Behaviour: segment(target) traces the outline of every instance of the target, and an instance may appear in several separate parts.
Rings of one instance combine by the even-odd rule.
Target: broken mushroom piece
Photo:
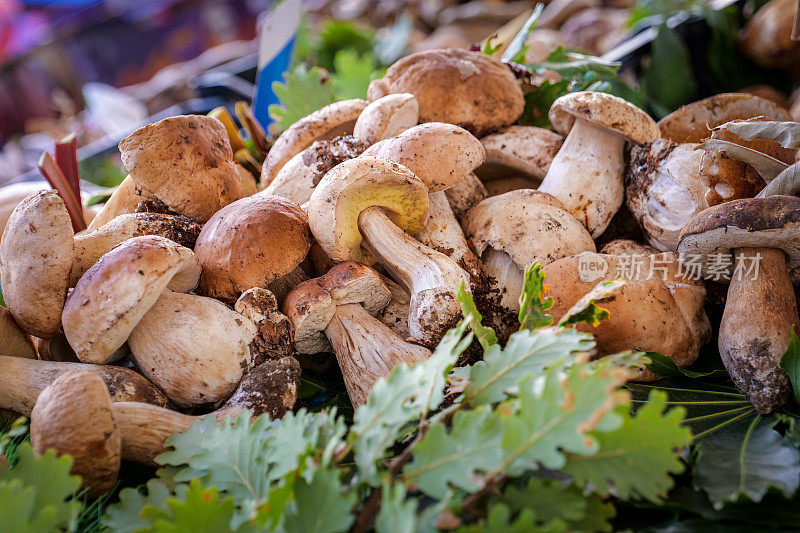
[[[519,311],[519,299],[523,286],[525,269],[535,262],[545,265],[558,259],[587,251],[595,252],[595,244],[588,232],[566,209],[560,201],[550,195],[529,189],[521,189],[486,199],[467,213],[464,220],[464,229],[476,253],[483,262],[490,286],[496,293],[497,304],[501,307],[500,316],[494,317],[497,326],[505,331],[517,324],[516,316]]]
[[[400,93],[387,95],[372,102],[365,108],[356,121],[352,135],[370,145],[387,138],[395,136],[416,125],[419,121],[419,105],[415,96],[409,93]]]
[[[155,458],[165,451],[164,442],[172,434],[188,430],[201,416],[192,416],[149,404],[132,401],[112,402],[105,384],[95,373],[86,371],[72,371],[62,376],[44,390],[37,401],[31,416],[31,439],[36,453],[40,454],[52,447],[58,455],[67,454],[73,455],[74,460],[71,472],[82,476],[91,493],[106,492],[114,485],[121,459],[156,467]],[[243,378],[236,391],[221,408],[205,416],[212,416],[220,420],[239,415],[248,409],[254,417],[264,414],[273,419],[281,418],[295,404],[300,368],[295,358],[285,357],[269,361],[253,369]]]
[[[270,288],[280,301],[287,293],[270,286],[294,272],[308,254],[312,240],[306,215],[299,205],[282,197],[260,194],[237,201],[218,211],[204,226],[196,243],[195,252],[202,269],[200,288],[202,294],[232,303],[245,291],[253,287]],[[306,278],[302,276],[294,284]]]
[[[8,356],[30,359],[36,359],[37,355],[32,339],[16,322],[7,308],[0,307],[0,354]]]
[[[268,358],[277,358],[294,354],[293,329],[291,323],[285,315],[279,311],[277,299],[273,293],[267,289],[259,287],[254,287],[243,292],[234,305],[234,310],[247,318],[257,326],[259,333],[254,340],[258,346],[257,355],[254,361],[257,366],[262,363]]]
[[[400,93],[412,93],[419,103],[419,122],[444,122],[457,125],[480,137],[516,122],[522,114],[524,106],[523,92],[510,69],[498,59],[482,53],[456,49],[434,49],[411,54],[399,60],[388,68],[384,77],[370,83],[368,94],[370,100],[374,101],[389,94]]]
[[[537,188],[546,175],[551,163],[562,146],[564,139],[561,135],[546,129],[529,126],[511,126],[502,131],[482,138],[481,142],[487,152],[485,162],[474,171],[488,187],[497,192],[501,188],[491,182],[496,180],[511,181],[516,184],[515,188]],[[509,191],[508,185],[502,185],[503,191],[496,194]]]
[[[404,166],[380,158],[361,156],[338,165],[325,176],[313,194],[308,209],[311,230],[320,246],[335,262],[356,261],[369,265],[378,260],[391,276],[411,293],[409,327],[412,339],[426,346],[434,346],[447,330],[454,326],[462,315],[456,296],[458,287],[463,283],[469,291],[469,275],[450,258],[423,245],[409,235],[419,233],[426,220],[429,205],[428,192],[423,182]]]
[[[284,312],[291,320],[296,330],[296,344],[298,352],[312,354],[330,350],[331,345],[338,361],[351,402],[356,407],[365,403],[374,384],[378,379],[387,377],[398,363],[412,364],[427,359],[432,354],[427,349],[405,341],[374,316],[388,305],[391,293],[381,280],[380,275],[371,268],[355,262],[344,262],[335,266],[324,276],[301,283],[288,295],[284,305]]]
[[[127,368],[109,365],[97,365],[72,362],[58,362],[7,356],[3,355],[0,359],[0,408],[12,410],[22,415],[29,416],[39,394],[43,390],[59,377],[70,372],[83,370],[95,373],[105,382],[113,401],[127,401],[148,403],[162,407],[170,407],[172,404],[160,390],[141,375]]]
[[[145,194],[156,197],[176,212],[201,223],[207,221],[216,211],[244,196],[239,167],[235,161],[225,127],[218,119],[200,115],[184,115],[168,118],[140,128],[120,142],[119,146],[123,164],[134,181],[141,186]]]
[[[548,312],[557,321],[581,298],[600,282],[622,278],[626,282],[611,301],[602,303],[601,307],[609,311],[610,316],[595,326],[579,323],[577,329],[594,335],[599,355],[607,355],[631,349],[657,352],[673,359],[679,367],[688,367],[698,358],[700,348],[711,338],[711,326],[704,309],[706,291],[701,281],[694,279],[680,268],[677,256],[671,252],[648,255],[611,255],[586,252],[557,260],[543,267],[549,287],[548,296],[554,297],[554,305]],[[638,379],[648,381],[657,379],[656,375],[643,368]]]
[[[594,92],[576,92],[559,97],[553,104],[548,115],[557,132],[567,135],[562,147],[552,162],[539,190],[555,196],[589,231],[594,239],[602,234],[621,205],[624,197],[624,148],[626,140],[642,143],[651,142],[660,136],[655,122],[643,110],[620,98],[609,94]]]
[[[129,239],[106,254],[83,275],[64,307],[62,319],[65,336],[81,361],[85,363],[104,364],[112,362],[117,351],[126,341],[134,328],[168,286],[176,290],[189,291],[196,287],[200,274],[200,268],[191,250],[162,237],[154,236],[145,236]]]
[[[278,173],[285,164],[296,155],[318,140],[328,140],[343,135],[351,135],[357,119],[369,102],[361,99],[349,99],[329,104],[298,120],[279,136],[267,155],[262,168],[261,179],[262,188],[268,186],[276,177]]]
[[[740,199],[715,206],[695,215],[683,230],[678,248],[684,263],[695,265],[707,278],[729,283],[726,303],[719,331],[719,349],[721,358],[738,389],[745,394],[759,413],[770,413],[787,402],[792,394],[788,375],[779,365],[789,343],[791,331],[800,332],[800,324],[792,282],[800,281],[800,198],[789,196],[770,196],[764,198]]]

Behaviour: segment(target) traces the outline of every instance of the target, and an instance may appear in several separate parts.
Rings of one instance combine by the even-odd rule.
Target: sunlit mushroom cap
[[[660,136],[658,127],[651,117],[641,109],[629,102],[619,97],[605,93],[584,91],[580,92],[569,93],[556,99],[549,112],[549,118],[556,131],[564,135],[570,131],[576,119],[581,119],[638,143],[652,142]]]

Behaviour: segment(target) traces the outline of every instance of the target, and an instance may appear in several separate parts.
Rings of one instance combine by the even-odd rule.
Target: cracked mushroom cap
[[[83,487],[89,487],[89,497],[98,497],[114,488],[121,462],[121,439],[112,414],[112,402],[104,383],[95,373],[87,371],[75,371],[62,375],[40,393],[32,412],[30,429],[32,445],[36,454],[40,456],[48,449],[54,449],[58,455],[70,455],[73,460],[71,473],[83,476]]]
[[[63,200],[55,190],[45,190],[30,194],[16,206],[7,222],[0,245],[0,278],[2,282],[3,297],[9,310],[18,324],[28,333],[40,338],[53,338],[58,334],[74,256],[73,231],[69,215]]]
[[[576,119],[581,119],[640,144],[654,141],[661,136],[657,125],[649,115],[636,106],[619,97],[605,93],[585,91],[570,93],[560,97],[553,103],[549,112],[549,118],[556,131],[566,136],[571,129]]]
[[[361,156],[342,163],[327,173],[313,193],[308,206],[309,225],[315,238],[325,252],[335,261],[355,261],[370,265],[375,263],[376,257],[361,244],[363,239],[358,226],[359,216],[363,211],[372,207],[382,208],[391,221],[410,235],[415,235],[421,231],[427,220],[429,206],[428,191],[423,182],[411,171],[402,165],[376,157]]]
[[[413,127],[394,137],[379,142],[367,148],[363,155],[381,158],[398,163],[412,171],[426,186],[431,193],[446,189],[461,181],[485,160],[486,152],[480,141],[463,128],[449,124],[437,122],[430,122]]]
[[[364,141],[354,136],[347,135],[328,140],[314,141],[309,147],[296,155],[283,166],[273,181],[259,195],[274,195],[284,197],[299,204],[303,204],[309,200],[314,189],[325,174],[332,168],[342,162],[360,156],[369,145]]]
[[[195,252],[202,269],[200,288],[203,294],[230,302],[235,301],[243,291],[253,287],[264,287],[292,272],[303,260],[308,253],[312,240],[306,215],[299,205],[282,197],[258,194],[235,202],[218,211],[204,226],[196,243]]]
[[[294,123],[280,135],[268,153],[263,165],[261,175],[261,186],[265,187],[273,181],[283,166],[292,158],[317,140],[323,140],[332,139],[338,136],[352,134],[357,119],[368,104],[367,100],[357,99],[351,99],[332,103],[317,110]]]
[[[792,121],[788,111],[769,100],[746,93],[723,93],[688,104],[675,111],[658,122],[661,137],[679,143],[698,143],[711,135],[710,129],[733,120],[760,117],[765,117],[764,120],[785,121]]]
[[[524,100],[522,89],[509,68],[498,59],[481,53],[457,49],[434,49],[411,54],[401,59],[388,68],[384,78],[371,82],[368,94],[371,101],[393,93],[413,93],[419,102],[419,122],[444,122],[461,126],[478,137],[512,124],[517,121],[523,112]]]
[[[679,263],[675,254],[667,253],[637,256],[641,269],[633,269],[630,256],[587,253],[566,257],[544,266],[549,291],[546,295],[554,297],[554,306],[548,311],[557,321],[582,297],[601,281],[622,278],[627,282],[611,301],[599,304],[611,314],[596,327],[580,324],[575,328],[594,335],[600,356],[631,349],[659,352],[671,358],[681,367],[689,366],[698,358],[700,347],[707,343],[711,335],[711,326],[704,309],[706,291],[701,281],[694,280],[679,270]],[[651,381],[657,377],[645,370],[640,374],[639,379]],[[584,266],[590,263],[600,268],[588,270]],[[651,264],[655,267],[652,276],[649,269]]]
[[[480,141],[486,152],[486,158],[483,164],[476,170],[476,174],[484,180],[489,180],[501,177],[521,175],[540,181],[544,178],[553,159],[561,147],[564,140],[563,136],[546,129],[530,126],[510,126],[503,131],[483,137]]]
[[[718,281],[727,282],[735,265],[732,252],[737,248],[776,248],[784,251],[790,276],[794,283],[800,282],[800,197],[776,195],[763,198],[749,198],[730,201],[707,209],[699,213],[688,222],[681,233],[678,251],[685,262],[691,259],[699,265],[700,273],[706,275],[712,263],[715,271],[727,265],[724,276],[714,278]]]
[[[167,287],[181,291],[191,291],[197,284],[200,274],[200,268],[192,251],[165,238],[156,236],[143,236],[130,239],[103,256],[79,281],[64,308],[63,317],[64,332],[71,346],[80,360],[86,363],[104,364],[111,361],[117,349],[125,343],[131,332]]]
[[[489,248],[507,253],[518,267],[523,270],[536,261],[544,265],[558,259],[585,251],[595,251],[595,244],[585,227],[567,211],[559,200],[548,194],[530,189],[520,189],[486,199],[468,212],[463,223],[465,234],[472,243],[475,251],[480,256]]]
[[[359,263],[347,261],[334,266],[323,276],[301,283],[289,294],[284,302],[283,311],[295,327],[295,345],[298,352],[310,354],[333,351],[324,331],[333,318],[337,305],[354,304],[361,304],[373,317],[387,306],[391,299],[391,293],[375,270]]]
[[[369,145],[373,144],[381,140],[397,135],[419,123],[419,105],[415,96],[409,93],[399,93],[384,96],[370,103],[359,116],[354,127],[353,136],[364,141]]]
[[[205,222],[219,209],[244,196],[240,176],[224,126],[220,121],[212,117],[197,115],[187,115],[168,118],[141,128],[121,141],[119,145],[123,164],[131,176],[144,190],[160,199],[172,210],[200,222]]]

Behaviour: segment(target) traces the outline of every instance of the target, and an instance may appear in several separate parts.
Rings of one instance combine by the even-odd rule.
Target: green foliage
[[[365,53],[360,56],[353,50],[340,50],[334,57],[335,75],[331,77],[336,100],[359,98],[366,98],[368,85],[375,77],[379,77],[383,74],[376,73],[377,66],[374,56],[370,53]]]
[[[484,351],[489,350],[493,345],[497,344],[498,340],[496,333],[493,329],[482,324],[483,317],[478,310],[473,298],[471,294],[466,292],[463,281],[459,288],[457,297],[461,307],[465,322],[469,324],[470,328],[481,345]]]
[[[653,42],[650,57],[650,63],[644,75],[643,86],[648,97],[648,103],[658,117],[662,117],[678,107],[695,99],[696,93],[696,83],[690,59],[688,48],[676,31],[670,28],[665,23],[659,27],[658,34]]]
[[[547,297],[543,298],[542,295],[547,291],[547,287],[544,283],[545,279],[545,275],[540,264],[534,263],[525,270],[523,290],[520,297],[520,310],[519,315],[520,329],[534,329],[549,326],[553,323],[553,317],[544,312],[549,309],[554,305],[554,301],[552,297]]]
[[[355,52],[357,56],[372,52],[375,39],[375,30],[367,26],[356,24],[350,21],[327,19],[319,31],[317,40],[314,44],[315,51],[313,64],[332,71],[335,67],[335,57],[340,51],[347,50]]]
[[[335,97],[333,85],[330,81],[328,72],[318,67],[309,68],[301,64],[284,75],[284,83],[273,82],[273,90],[280,101],[280,105],[274,104],[269,107],[269,114],[283,129],[287,129],[293,123],[318,109],[335,101]]]
[[[645,365],[648,370],[661,377],[670,378],[680,377],[695,378],[722,375],[726,374],[725,370],[721,369],[716,369],[708,371],[697,371],[679,367],[672,358],[668,357],[656,352],[646,352],[646,356],[651,362]]]
[[[590,292],[585,295],[568,310],[559,322],[559,326],[567,326],[581,323],[585,323],[592,326],[596,326],[610,315],[607,310],[596,305],[598,302],[602,303],[611,299],[621,290],[625,282],[621,280],[615,280],[611,281],[600,281]]]
[[[123,180],[128,173],[116,157],[104,157],[102,158],[85,158],[79,162],[79,174],[81,179],[105,188],[110,188],[118,186]]]
[[[791,381],[795,401],[800,405],[800,342],[793,328],[792,327],[790,341],[786,350],[780,361],[780,366],[785,370]]]
[[[102,193],[94,194],[88,198],[86,202],[86,206],[92,206],[106,203],[112,195],[112,192],[104,192]]]

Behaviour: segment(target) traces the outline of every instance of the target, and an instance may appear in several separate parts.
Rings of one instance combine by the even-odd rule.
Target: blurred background
[[[530,123],[546,127],[546,108],[560,92],[590,87],[613,92],[647,109],[657,118],[690,101],[718,92],[746,90],[765,96],[788,108],[794,103],[795,76],[800,72],[800,52],[789,38],[796,0],[549,0],[527,32],[523,30],[538,2],[485,0],[309,0],[302,2],[303,18],[293,33],[291,62],[269,79],[258,79],[259,27],[277,3],[271,0],[0,0],[0,184],[38,176],[35,165],[41,153],[69,133],[77,135],[82,178],[106,188],[117,184],[124,174],[114,154],[117,141],[143,123],[178,113],[206,113],[221,105],[233,111],[235,101],[251,101],[257,84],[282,83],[275,96],[280,111],[255,110],[267,130],[276,133],[295,119],[335,99],[365,96],[368,83],[401,55],[433,47],[473,47],[502,55],[513,37],[523,32],[526,46],[507,59],[526,65],[531,78]],[[262,46],[269,46],[272,35],[262,35]]]

